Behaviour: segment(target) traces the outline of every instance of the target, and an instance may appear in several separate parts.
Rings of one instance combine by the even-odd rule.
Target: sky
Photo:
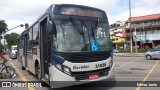
[[[129,4],[128,6],[129,0],[0,0],[0,20],[5,20],[8,26],[8,29],[10,29],[21,24],[29,23],[30,26],[40,15],[44,13],[47,8],[52,4],[74,4],[85,5],[95,7],[103,10],[107,13],[109,22],[109,24],[115,23],[115,22],[120,20],[122,21],[126,21],[129,17]],[[132,17],[141,16],[147,15],[160,13],[160,0],[131,0],[131,15]],[[7,33],[15,32],[19,34],[24,31],[24,27],[19,27],[15,29],[8,32]]]

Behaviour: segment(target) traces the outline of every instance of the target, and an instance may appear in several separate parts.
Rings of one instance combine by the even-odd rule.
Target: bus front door
[[[48,62],[49,64],[48,53],[49,53],[48,50],[49,46],[48,48],[48,42],[47,38],[48,40],[47,29],[47,18],[43,19],[40,23],[40,55],[41,61],[40,59],[41,63],[40,61],[41,65],[41,70],[42,74],[41,72],[42,78],[49,79],[48,75],[49,73],[49,66]]]

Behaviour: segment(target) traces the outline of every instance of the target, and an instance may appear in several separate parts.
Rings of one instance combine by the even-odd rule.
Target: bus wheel
[[[21,70],[25,70],[25,66],[24,68],[23,64],[21,59],[21,63],[22,67],[21,65]]]
[[[40,66],[38,64],[37,71],[37,76],[38,80],[41,80],[41,75]]]
[[[24,70],[25,70],[25,68],[22,64],[21,69]]]

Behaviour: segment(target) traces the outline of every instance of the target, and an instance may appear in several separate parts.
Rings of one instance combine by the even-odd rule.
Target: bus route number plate
[[[89,79],[95,79],[99,78],[99,74],[90,74],[89,77]]]

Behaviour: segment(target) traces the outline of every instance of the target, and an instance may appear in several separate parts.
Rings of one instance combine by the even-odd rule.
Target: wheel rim
[[[149,55],[147,55],[147,59],[150,60],[151,58],[151,56]]]

